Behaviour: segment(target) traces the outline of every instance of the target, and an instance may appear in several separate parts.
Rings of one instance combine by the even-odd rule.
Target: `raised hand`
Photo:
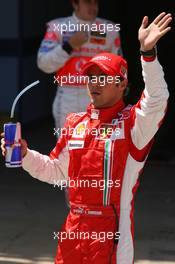
[[[77,49],[79,48],[88,41],[88,36],[87,32],[76,32],[69,40],[69,42],[72,47],[73,48]]]
[[[139,29],[138,34],[138,38],[140,42],[140,49],[143,51],[147,51],[153,49],[153,48],[161,37],[165,35],[171,28],[170,26],[169,28],[169,24],[172,20],[172,17],[170,13],[166,14],[167,13],[163,12],[162,13],[158,15],[150,25],[148,25],[148,17],[146,16],[143,18],[142,23]]]

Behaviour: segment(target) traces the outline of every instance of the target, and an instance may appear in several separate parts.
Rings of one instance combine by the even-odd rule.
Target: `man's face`
[[[88,21],[95,21],[93,20],[97,17],[98,11],[98,0],[79,0],[77,5],[74,1],[73,3],[73,6],[77,17],[83,20]]]
[[[92,102],[96,108],[103,108],[112,106],[123,97],[123,93],[126,88],[127,84],[127,80],[124,80],[120,82],[117,76],[110,76],[110,77],[103,72],[98,66],[94,65],[89,68],[87,75],[89,76],[88,91],[90,97]],[[102,81],[105,77],[106,81],[106,83],[102,82]],[[96,78],[99,81],[95,82]],[[114,79],[112,81],[111,77],[112,78]]]

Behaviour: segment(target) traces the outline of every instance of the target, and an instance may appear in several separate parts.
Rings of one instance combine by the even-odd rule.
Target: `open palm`
[[[163,12],[157,16],[152,23],[148,26],[148,17],[146,16],[144,17],[138,33],[138,38],[140,42],[141,48],[141,50],[146,51],[151,50],[156,44],[158,40],[168,32],[171,28],[170,26],[169,28],[169,24],[172,20],[171,14],[167,14],[164,12]]]

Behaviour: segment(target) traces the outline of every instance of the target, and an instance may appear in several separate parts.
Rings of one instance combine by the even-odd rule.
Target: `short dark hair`
[[[76,4],[80,3],[79,2],[79,0],[70,0],[71,4],[75,3]],[[98,3],[98,0],[97,1]]]
[[[70,0],[71,4],[72,3],[78,4],[79,2],[79,0]]]

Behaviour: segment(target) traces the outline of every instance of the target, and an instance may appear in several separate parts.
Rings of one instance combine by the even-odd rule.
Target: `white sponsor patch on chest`
[[[76,149],[80,149],[84,147],[84,141],[82,140],[69,140],[68,143],[68,148],[69,150]]]
[[[97,109],[91,109],[91,118],[96,120],[100,119],[99,118],[100,111]]]
[[[111,124],[106,124],[108,123],[101,124],[99,128],[98,129],[98,133],[96,137],[96,139],[102,140],[106,140],[108,139],[112,140],[123,139],[125,138],[124,125],[124,120],[120,121],[116,119],[115,119],[113,123]]]
[[[119,121],[119,120],[116,119],[114,123],[115,127],[115,129],[114,129],[110,139],[113,140],[120,139],[124,139],[125,137],[124,124],[124,120]]]

